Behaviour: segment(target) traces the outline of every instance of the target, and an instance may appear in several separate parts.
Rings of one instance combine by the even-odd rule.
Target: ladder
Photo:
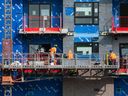
[[[9,69],[4,69],[4,66],[7,65],[9,66],[12,62],[12,49],[13,45],[12,42],[13,44],[12,37],[12,0],[4,0],[4,38],[2,44],[2,62],[3,74],[2,78],[9,76],[7,77],[12,78],[11,75],[11,70]],[[8,82],[10,83],[4,84],[3,84],[4,90],[4,96],[12,96],[12,83]],[[2,82],[2,83],[4,82],[7,81],[3,79]]]
[[[1,63],[3,64],[6,65],[4,64],[9,65],[10,64],[12,60],[11,61],[12,55],[12,44],[13,46],[12,41],[12,0],[5,0],[4,5],[4,37],[3,41],[2,45],[3,43],[2,47],[3,59],[4,61]]]

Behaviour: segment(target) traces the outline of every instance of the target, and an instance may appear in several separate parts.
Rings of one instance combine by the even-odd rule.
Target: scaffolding
[[[109,73],[114,73],[120,68],[119,63],[118,63],[115,65],[109,65],[105,64],[105,60],[102,60],[98,58],[92,58],[92,56],[91,55],[86,58],[80,58],[79,55],[75,54],[72,55],[74,55],[72,59],[70,61],[68,58],[64,57],[66,55],[64,54],[55,54],[56,56],[56,64],[52,65],[51,58],[49,53],[37,54],[28,54],[30,53],[25,54],[21,54],[13,53],[12,51],[13,47],[12,32],[12,0],[5,0],[4,5],[4,37],[2,45],[2,70],[3,74],[2,79],[2,83],[4,90],[4,96],[12,96],[12,87],[14,83],[19,82],[24,82],[24,74],[28,73],[32,73],[33,71],[37,74],[41,74],[37,72],[40,71],[43,73],[43,72],[47,74],[54,73],[54,72],[61,73],[61,76],[65,76],[70,71],[75,72],[76,76],[87,76],[84,74],[89,73],[88,77],[89,76],[101,76],[99,77],[105,76],[106,73],[108,73],[108,71],[112,71]],[[24,25],[22,30],[20,30],[20,33],[30,33],[36,31],[34,34],[38,32],[39,33],[43,34],[47,34],[50,32],[56,33],[60,33],[67,34],[68,30],[66,29],[62,29],[62,20],[61,14],[59,18],[60,20],[60,27],[58,28],[41,28],[35,29],[31,28],[25,28],[25,25]],[[11,75],[12,70],[20,71],[21,77],[14,81]],[[101,75],[96,75],[100,73],[104,73]],[[51,18],[55,18],[59,19],[56,17],[48,17]],[[56,72],[54,71],[57,70]]]
[[[4,37],[2,45],[3,49],[2,50],[2,68],[6,63],[6,65],[10,65],[12,61],[11,59],[12,57],[12,0],[4,0]],[[11,73],[10,69],[3,69],[5,68],[2,69],[3,73],[2,80],[2,84],[4,88],[4,96],[12,96],[12,84],[13,86],[12,81]]]

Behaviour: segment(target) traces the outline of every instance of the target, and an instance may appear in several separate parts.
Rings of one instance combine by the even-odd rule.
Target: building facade
[[[98,65],[102,61],[101,65],[105,65],[105,54],[112,50],[117,54],[117,63],[120,68],[124,68],[124,74],[127,75],[127,61],[122,63],[122,59],[127,57],[128,53],[128,40],[127,36],[128,28],[128,11],[127,13],[128,5],[128,0],[12,0],[12,27],[13,53],[18,54],[35,54],[41,51],[49,54],[49,49],[55,45],[57,45],[57,53],[62,54],[67,54],[70,49],[78,59],[81,58],[85,60],[95,60]],[[66,79],[62,79],[62,77],[58,78],[48,79],[40,81],[35,81],[27,83],[22,83],[16,84],[12,87],[13,91],[13,96],[44,96],[42,95],[49,96],[88,96],[107,96],[109,93],[109,96],[128,96],[127,89],[128,85],[127,84],[127,76],[123,76],[126,78],[119,78],[117,79],[113,78],[109,78],[97,80],[92,80]],[[4,22],[5,18],[4,9],[4,0],[0,0],[0,5],[0,53],[2,53],[2,43],[4,36]],[[85,63],[90,64],[85,61],[84,62],[80,61],[78,65]],[[0,95],[4,94],[2,86],[1,88]],[[2,65],[2,56],[0,56],[1,60]],[[14,72],[15,76],[18,72]]]

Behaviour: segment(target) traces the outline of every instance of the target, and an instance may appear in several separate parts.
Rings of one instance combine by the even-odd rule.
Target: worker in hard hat
[[[116,63],[117,55],[111,50],[110,49],[109,60],[109,64],[112,65],[112,64],[115,65]]]
[[[71,50],[69,50],[67,56],[67,57],[69,60],[73,59],[73,54]]]
[[[51,61],[51,65],[56,65],[55,55],[57,50],[57,45],[53,45],[55,46],[53,47],[49,50],[50,52]]]

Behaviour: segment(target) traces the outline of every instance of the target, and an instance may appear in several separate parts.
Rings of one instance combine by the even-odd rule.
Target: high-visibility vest
[[[109,58],[113,60],[117,58],[116,54],[112,52],[112,54],[111,52]]]
[[[73,59],[73,54],[70,50],[68,53],[68,59],[70,59],[68,60]]]
[[[51,54],[56,53],[56,47],[52,47],[50,50],[50,52]]]

